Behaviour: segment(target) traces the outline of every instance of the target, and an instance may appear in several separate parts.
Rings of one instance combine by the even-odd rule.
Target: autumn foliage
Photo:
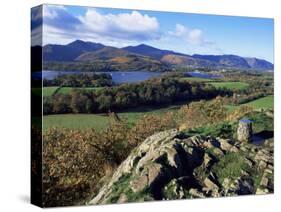
[[[202,127],[204,125],[212,123],[212,124],[217,123],[223,121],[226,117],[227,111],[226,113],[225,103],[226,99],[222,97],[218,97],[212,101],[206,101],[202,100],[197,102],[192,102],[188,105],[183,106],[179,111],[178,113],[179,127],[181,130],[186,129],[190,129],[198,127]]]
[[[110,113],[110,124],[106,130],[99,132],[93,129],[81,130],[60,129],[56,128],[50,129],[44,132],[43,139],[43,198],[45,206],[58,206],[84,204],[97,190],[101,185],[100,181],[102,177],[112,174],[112,171],[128,156],[132,149],[138,145],[144,139],[158,131],[160,131],[174,127],[172,120],[172,114],[167,114],[164,119],[157,115],[145,116],[136,123],[134,127],[129,128],[126,120],[117,119],[115,113]]]
[[[217,124],[223,121],[231,121],[241,117],[253,109],[245,107],[227,114],[225,106],[225,98],[219,97],[211,101],[200,101],[191,103],[174,112],[168,112],[163,115],[145,115],[139,119],[132,125],[128,124],[128,121],[119,117],[114,113],[109,114],[110,121],[108,127],[103,131],[97,131],[94,129],[81,130],[61,129],[54,128],[44,131],[43,136],[43,198],[45,206],[56,206],[84,204],[93,197],[101,186],[104,178],[110,176],[118,165],[129,155],[133,148],[139,145],[143,140],[157,132],[173,128],[191,129],[204,126],[208,124]]]

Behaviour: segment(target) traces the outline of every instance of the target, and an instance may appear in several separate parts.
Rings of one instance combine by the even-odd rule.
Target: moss
[[[219,183],[222,184],[224,179],[227,178],[235,179],[241,176],[241,169],[246,170],[248,169],[248,165],[245,163],[244,158],[240,153],[229,153],[222,157],[218,163],[214,164],[211,170],[217,175]]]
[[[125,174],[120,177],[118,181],[113,184],[111,190],[112,188],[112,193],[109,200],[108,199],[108,203],[115,203],[117,202],[119,198],[122,193],[125,193],[125,190],[128,188],[131,177],[131,175],[129,174]]]
[[[260,188],[260,183],[263,175],[264,173],[264,172],[259,170],[258,165],[255,166],[247,170],[250,174],[250,177],[253,179],[254,183],[254,187],[255,191],[259,186]],[[267,177],[270,179],[272,179],[273,174],[272,176],[272,174],[268,174]]]
[[[119,199],[122,194],[123,194],[126,196],[127,200],[127,202],[136,202],[153,200],[153,199],[150,194],[150,192],[147,187],[141,191],[137,192],[133,192],[131,188],[130,187],[129,183],[132,179],[132,175],[128,174],[121,176],[120,179],[112,185],[112,193],[107,203],[116,203]]]
[[[274,130],[273,123],[273,118],[267,116],[265,113],[261,112],[253,112],[243,118],[245,118],[249,119],[253,121],[253,131],[254,133],[258,133],[262,131],[272,131]]]
[[[216,154],[214,150],[215,150],[215,147],[210,147],[212,148],[207,148],[205,149],[205,153],[207,153],[211,155],[211,156],[215,156]]]
[[[152,198],[148,189],[149,188],[146,188],[139,192],[133,192],[131,188],[130,188],[125,192],[127,199],[127,201],[129,202],[133,202],[150,201],[154,199]]]
[[[213,125],[209,124],[206,126],[197,128],[184,132],[186,136],[191,136],[200,134],[201,135],[205,136],[209,136],[225,138],[232,138],[235,133],[235,124],[231,122],[221,122],[221,123]]]
[[[163,197],[166,199],[172,200],[173,199],[178,199],[175,193],[176,188],[177,190],[177,185],[176,181],[172,180],[174,181],[169,182],[162,190]]]
[[[254,190],[255,190],[259,187],[263,173],[251,173],[253,181],[254,181]]]

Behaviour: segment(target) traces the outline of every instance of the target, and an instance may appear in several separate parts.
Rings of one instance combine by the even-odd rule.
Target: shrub
[[[228,153],[217,163],[212,167],[212,171],[217,174],[218,180],[222,185],[224,179],[227,178],[231,178],[233,181],[241,175],[241,170],[245,169],[247,168],[247,164],[245,163],[242,155],[238,153]]]
[[[156,115],[146,115],[141,118],[136,122],[134,127],[132,127],[128,133],[128,142],[132,143],[133,147],[137,145],[145,139],[155,133],[165,130],[173,128],[176,128],[177,124],[176,123],[175,114],[171,112],[167,112],[166,114],[162,116]]]
[[[222,122],[214,125],[210,124],[209,124],[206,126],[198,128],[184,132],[188,135],[194,135],[199,134],[205,136],[209,136],[225,138],[230,138],[234,136],[236,127],[235,126],[233,123],[226,122]]]
[[[211,101],[204,101],[202,100],[198,102],[193,102],[188,105],[182,107],[179,111],[178,115],[180,128],[185,129],[190,129],[200,127],[205,125],[209,123],[217,123],[222,121],[225,120],[226,116],[226,111],[224,106],[225,98],[221,97],[217,97],[215,100]]]
[[[249,106],[243,105],[241,106],[237,109],[229,113],[226,118],[227,121],[236,121],[240,119],[247,114],[253,111],[253,108]]]
[[[44,132],[43,138],[44,142],[43,155],[43,194],[44,206],[58,206],[84,204],[98,190],[101,178],[106,175],[110,175],[119,164],[128,156],[132,149],[147,137],[157,132],[175,127],[174,117],[172,113],[168,113],[163,117],[155,115],[150,115],[142,117],[131,129],[126,119],[121,119],[114,113],[109,113],[110,119],[108,128],[103,131],[97,131],[93,129],[81,130],[59,129],[53,128]]]

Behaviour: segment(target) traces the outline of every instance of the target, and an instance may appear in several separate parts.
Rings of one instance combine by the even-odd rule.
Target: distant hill
[[[95,51],[101,49],[105,47],[104,45],[98,43],[86,42],[79,40],[77,40],[73,42],[66,45],[57,45],[49,44],[44,46],[43,49],[43,60],[46,61],[74,61],[77,57],[86,52],[90,52]]]
[[[168,50],[163,50],[150,46],[143,44],[142,44],[135,46],[130,46],[122,48],[130,52],[132,52],[137,54],[141,54],[147,56],[152,57],[159,60],[165,55],[170,54],[183,55],[185,54],[178,53]]]
[[[82,63],[87,62],[106,62],[107,66],[116,66],[116,64],[122,64],[121,68],[125,67],[125,63],[131,63],[127,66],[139,71],[140,65],[142,70],[149,69],[149,67],[154,67],[153,70],[158,66],[173,66],[173,67],[177,66],[193,68],[218,68],[251,70],[266,71],[274,69],[274,65],[266,60],[255,58],[243,57],[236,55],[202,55],[198,54],[190,55],[180,53],[168,50],[159,49],[148,45],[142,44],[135,46],[129,46],[122,48],[107,46],[99,43],[87,42],[81,40],[77,40],[66,45],[58,45],[48,44],[43,47],[43,58],[44,62],[78,62]],[[135,67],[136,63],[138,67]]]
[[[263,59],[251,58],[244,58],[251,67],[251,68],[259,70],[272,70],[274,69],[274,65],[271,63]]]
[[[194,58],[208,60],[213,62],[218,63],[218,65],[226,67],[240,68],[245,69],[265,70],[273,70],[274,67],[273,64],[265,60],[254,58],[250,58],[242,57],[235,55],[203,55],[195,54],[191,56]]]
[[[132,53],[123,49],[121,49],[113,47],[108,47],[108,46],[93,52],[87,52],[82,54],[74,60],[78,62],[83,62],[99,64],[102,63],[106,65],[106,67],[110,67],[110,69],[117,70],[126,70],[135,71],[139,70],[156,71],[162,71],[167,69],[167,67],[158,60],[154,59],[154,58],[138,54]]]
[[[116,57],[122,57],[127,56],[131,53],[125,50],[113,47],[103,47],[103,48],[96,51],[91,52],[87,52],[82,54],[75,59],[77,61],[83,61],[100,60],[105,60],[112,59]]]
[[[220,65],[215,62],[208,60],[195,58],[191,56],[184,55],[168,54],[161,58],[161,61],[165,63],[165,64],[178,65],[185,65],[185,66],[198,68],[199,67],[217,67]]]

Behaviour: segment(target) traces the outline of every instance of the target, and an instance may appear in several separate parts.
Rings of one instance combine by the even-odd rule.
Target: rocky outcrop
[[[136,202],[153,200],[195,198],[228,196],[248,194],[261,194],[273,192],[273,141],[263,146],[256,146],[248,143],[238,142],[233,140],[199,136],[188,137],[176,130],[171,130],[158,133],[148,138],[136,148],[131,153],[128,157],[117,169],[109,181],[105,183],[98,193],[88,204],[101,204],[117,202]]]

